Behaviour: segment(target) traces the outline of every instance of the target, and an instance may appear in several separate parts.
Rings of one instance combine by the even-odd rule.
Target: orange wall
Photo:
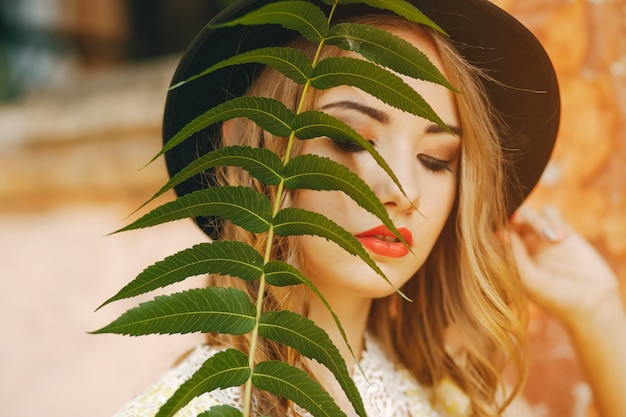
[[[500,0],[495,2],[520,19],[539,37],[551,56],[558,74],[562,96],[562,122],[558,141],[552,160],[539,188],[533,194],[529,203],[537,207],[549,204],[556,206],[568,221],[598,248],[618,274],[622,284],[622,293],[626,295],[626,0],[587,1],[581,0]],[[531,328],[533,339],[533,366],[527,393],[534,403],[546,409],[548,417],[597,415],[591,404],[583,376],[573,356],[573,351],[561,327],[537,309],[533,309]]]

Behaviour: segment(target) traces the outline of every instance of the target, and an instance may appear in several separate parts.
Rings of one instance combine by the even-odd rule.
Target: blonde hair
[[[506,201],[505,184],[512,180],[505,175],[506,162],[500,145],[497,115],[490,107],[479,78],[481,73],[463,59],[448,38],[394,16],[371,15],[350,20],[389,30],[401,30],[431,37],[441,56],[449,81],[463,92],[456,97],[462,132],[462,147],[457,198],[452,212],[426,263],[401,290],[416,302],[408,303],[395,294],[373,301],[367,330],[425,386],[436,386],[445,378],[451,378],[466,394],[470,401],[472,416],[497,416],[521,387],[523,377],[519,378],[512,395],[499,405],[497,395],[503,383],[502,375],[505,364],[512,363],[520,375],[524,376],[525,302],[521,295],[519,280],[511,256],[494,232],[506,225]],[[295,111],[303,88],[271,68],[264,68],[247,94],[276,98]],[[283,156],[287,139],[273,137],[248,120],[237,120],[231,128],[230,138],[237,138],[237,144],[266,147]],[[266,289],[264,309],[287,309],[307,315],[307,291],[299,287]],[[257,360],[279,359],[304,367],[297,353],[277,343],[261,339],[256,354]],[[274,201],[275,190],[252,179],[242,170],[230,168],[217,171],[222,184],[250,186],[266,194]],[[246,242],[264,253],[267,236],[251,234],[225,221],[219,238]],[[256,391],[255,400],[258,414],[283,416],[291,405],[264,392]],[[273,257],[298,266],[297,239],[279,237],[272,243]],[[240,288],[256,300],[258,283],[213,276],[208,279],[212,285],[226,285]],[[248,336],[210,335],[209,342],[237,347],[247,352],[249,345]],[[446,348],[446,330],[453,327],[465,345],[453,355]],[[291,45],[313,56],[312,45],[298,39]],[[284,194],[281,204],[284,208],[293,204],[294,192]],[[323,55],[341,55],[341,51],[333,47],[325,47]],[[315,92],[308,97],[308,107],[312,106],[315,100]],[[296,144],[294,156],[300,151]]]

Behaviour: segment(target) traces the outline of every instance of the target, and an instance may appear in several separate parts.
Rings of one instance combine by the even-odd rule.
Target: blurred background
[[[124,403],[135,396],[200,339],[196,336],[154,336],[139,338],[86,334],[104,325],[138,301],[121,302],[93,311],[147,265],[205,238],[190,222],[178,222],[147,230],[105,236],[126,224],[132,211],[153,194],[167,178],[162,160],[140,169],[160,148],[160,128],[165,92],[181,52],[207,20],[232,0],[0,0],[0,277],[0,417],[21,417],[44,413],[50,417],[110,417]],[[626,0],[496,0],[498,4],[523,21],[539,37],[554,60],[562,88],[563,115],[559,141],[552,162],[529,203],[538,207],[552,203],[607,259],[626,287]],[[527,393],[541,417],[596,417],[590,393],[563,329],[532,305],[533,367]],[[200,277],[185,286],[202,284]]]

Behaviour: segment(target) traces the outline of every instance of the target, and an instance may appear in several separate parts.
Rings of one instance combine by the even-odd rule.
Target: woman
[[[392,283],[391,287],[363,263],[320,237],[304,236],[280,239],[274,244],[275,257],[297,266],[316,285],[338,315],[363,372],[352,372],[370,416],[494,415],[531,416],[517,396],[523,379],[525,292],[565,323],[571,334],[602,410],[609,416],[626,414],[626,404],[619,396],[620,376],[625,369],[626,320],[615,277],[598,256],[552,212],[538,213],[520,208],[509,222],[507,218],[536,183],[548,159],[558,127],[558,91],[552,67],[536,40],[508,15],[487,2],[470,0],[414,2],[451,35],[451,41],[431,30],[367,8],[346,9],[344,19],[386,29],[422,50],[442,73],[464,93],[458,94],[436,84],[401,76],[404,81],[425,98],[449,129],[399,110],[354,87],[341,86],[309,94],[306,108],[323,111],[346,123],[367,139],[391,166],[406,192],[405,196],[362,147],[326,136],[298,143],[293,153],[321,155],[346,165],[371,187],[411,249],[403,245],[374,217],[338,191],[297,190],[280,203],[322,213],[355,235]],[[170,92],[165,117],[165,138],[169,137],[203,109],[240,94],[277,98],[294,110],[302,88],[268,67],[255,73],[244,67],[213,75]],[[270,136],[248,120],[230,119],[217,129],[166,154],[172,175],[193,158],[198,148],[237,144],[268,147],[281,155],[286,140]],[[242,336],[214,336],[144,395],[121,410],[118,416],[152,415],[174,390],[207,358],[228,346],[247,349],[249,341]],[[207,59],[219,60],[222,52],[215,47],[251,49],[285,34],[279,28],[252,28],[247,36],[231,31],[204,32],[183,59],[174,80],[181,81],[209,66]],[[266,299],[267,308],[289,309],[305,315],[329,333],[351,369],[356,365],[325,306],[303,287],[289,290],[273,288]],[[307,370],[328,390],[345,413],[353,409],[329,371],[283,347],[268,342],[260,346],[257,359],[284,359]],[[212,238],[243,241],[264,249],[266,241],[226,222],[219,224],[212,219],[196,219]],[[179,415],[194,415],[219,402],[240,407],[238,388],[205,394],[193,400]],[[185,183],[176,190],[182,195],[206,181],[255,187],[271,194],[241,171],[229,167],[202,181]],[[260,391],[255,393],[257,415],[304,414],[303,410]],[[514,366],[521,377],[509,386],[502,377],[508,363]],[[229,284],[255,295],[255,285],[234,278]],[[258,7],[258,1],[237,4],[227,15]],[[357,54],[326,47],[322,56],[345,55],[361,59]],[[294,40],[291,45],[312,56],[314,52],[306,41]],[[407,303],[392,288],[398,288],[415,302]]]

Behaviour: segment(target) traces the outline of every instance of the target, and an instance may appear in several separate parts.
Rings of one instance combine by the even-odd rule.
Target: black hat
[[[513,170],[520,184],[509,189],[509,212],[515,210],[536,185],[550,157],[556,137],[560,118],[560,96],[555,72],[547,54],[533,34],[511,15],[486,0],[408,0],[442,28],[459,47],[459,51],[467,61],[481,69],[494,80],[482,79],[488,98],[508,128],[503,147],[514,152]],[[259,66],[250,64],[224,68],[169,91],[164,113],[163,138],[165,143],[195,117],[231,98],[243,95]],[[172,80],[173,85],[185,80],[218,62],[239,53],[258,48],[284,44],[296,36],[293,32],[276,25],[226,27],[214,30],[206,27],[200,32],[183,55]],[[168,169],[171,177],[198,157],[214,149],[219,137],[219,126],[214,125],[194,135],[165,154]],[[210,23],[217,24],[243,15],[275,0],[240,0],[212,19]],[[210,177],[198,175],[174,187],[178,195],[183,195],[212,185]],[[218,238],[218,220],[213,218],[195,218],[198,225],[212,238]],[[345,15],[363,13],[364,5],[340,7]]]

